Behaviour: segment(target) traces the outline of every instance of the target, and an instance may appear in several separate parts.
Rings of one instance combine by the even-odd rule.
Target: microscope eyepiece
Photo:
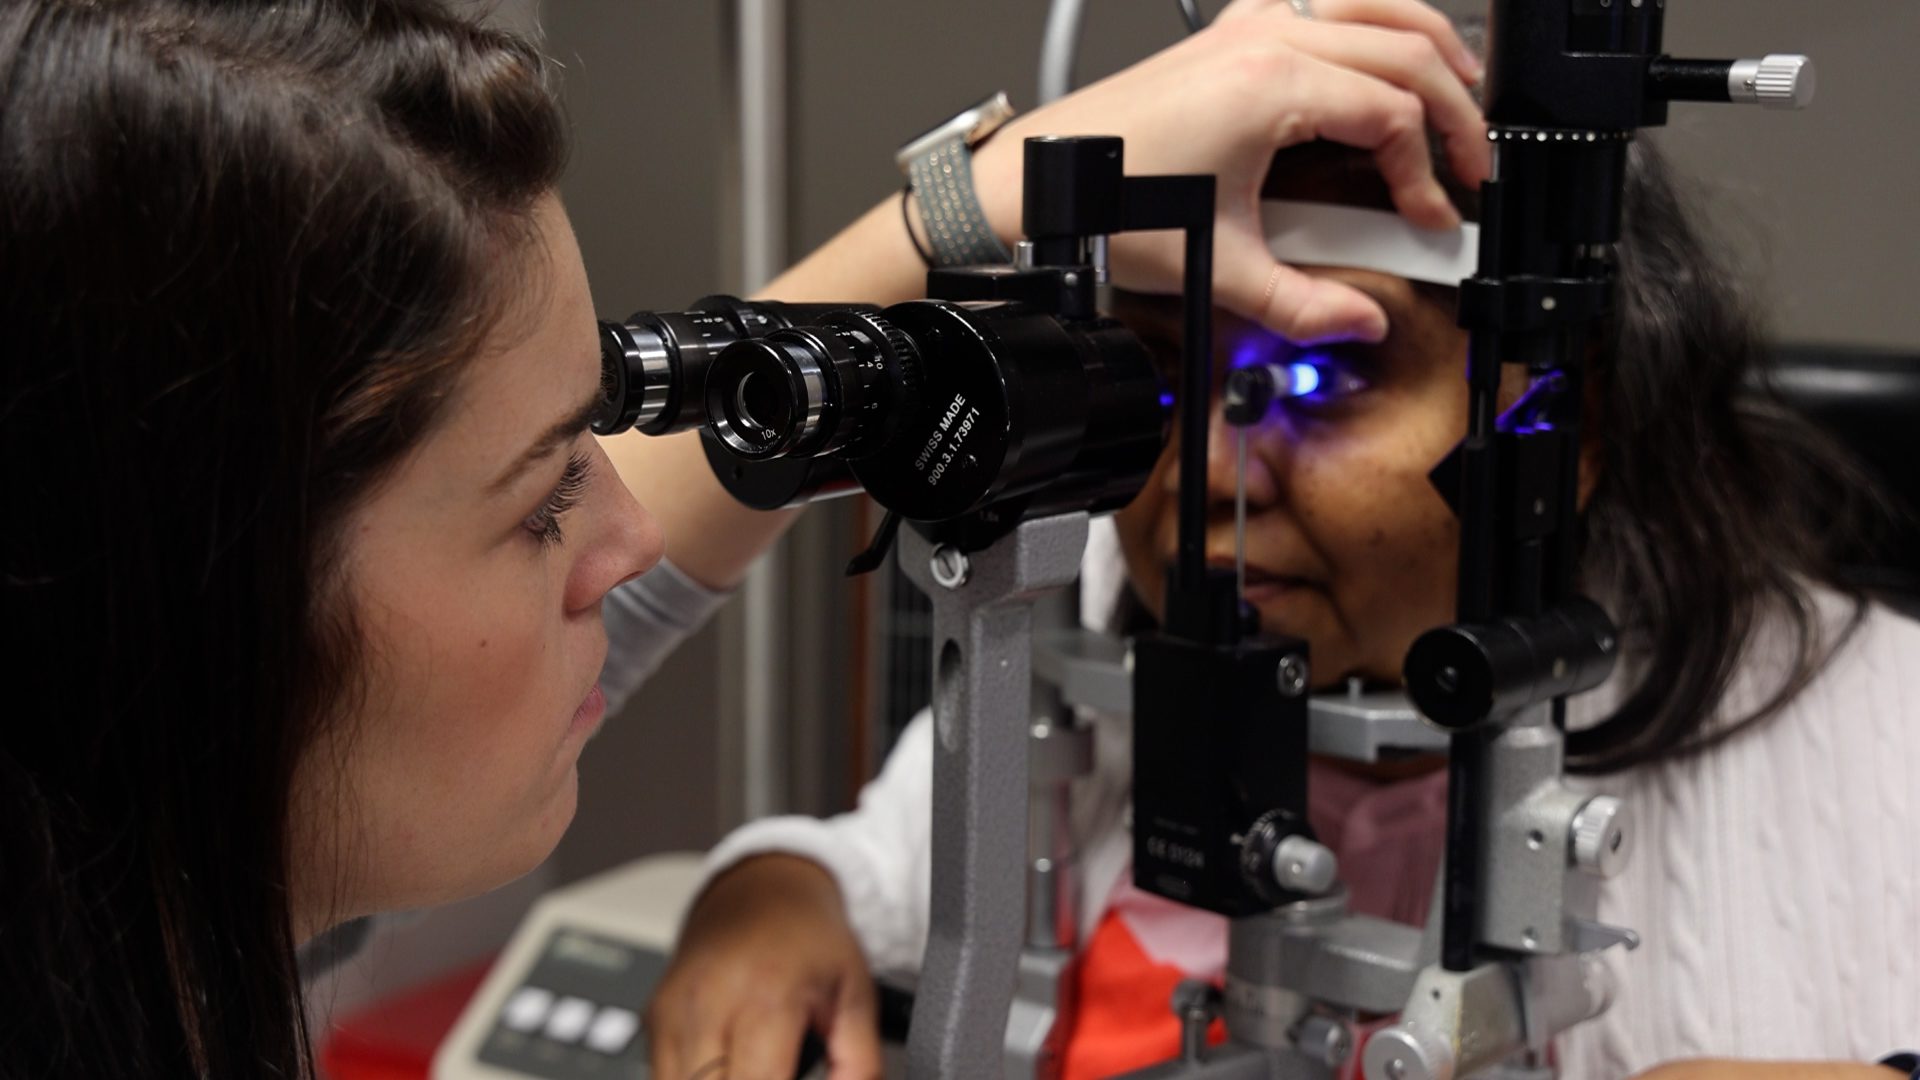
[[[601,342],[601,408],[590,425],[596,434],[609,435],[635,427],[645,429],[656,424],[666,412],[675,395],[675,362],[668,342],[646,322],[622,323],[603,321],[599,323]]]
[[[749,460],[766,460],[785,456],[803,448],[818,432],[827,404],[820,356],[802,334],[798,340],[765,339],[738,343],[723,354],[726,363],[719,366],[718,377],[707,384],[707,409],[714,434],[734,453]]]
[[[613,435],[631,428],[649,436],[667,435],[700,427],[707,421],[705,386],[712,363],[728,347],[833,313],[876,311],[869,305],[812,305],[746,301],[718,294],[700,299],[689,310],[677,312],[637,312],[622,321],[601,321],[603,407],[591,426],[596,435]]]
[[[716,436],[733,452],[749,460],[833,454],[856,460],[882,448],[898,430],[900,419],[916,406],[920,381],[920,354],[913,342],[879,315],[848,311],[823,317],[818,325],[783,329],[729,346],[714,362],[706,380],[706,415]]]

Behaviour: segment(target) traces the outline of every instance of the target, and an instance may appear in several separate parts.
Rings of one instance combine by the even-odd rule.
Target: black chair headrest
[[[1857,347],[1797,344],[1776,346],[1771,352],[1765,377],[1785,403],[1832,436],[1864,463],[1902,516],[1885,550],[1868,565],[1847,567],[1865,581],[1908,593],[1907,600],[1920,600],[1920,353]]]

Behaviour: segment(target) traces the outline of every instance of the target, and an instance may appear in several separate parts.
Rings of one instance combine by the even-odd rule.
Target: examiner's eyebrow
[[[534,464],[548,457],[558,448],[576,438],[587,429],[602,401],[597,385],[593,395],[576,410],[544,431],[487,489],[489,495],[498,494],[509,487]]]

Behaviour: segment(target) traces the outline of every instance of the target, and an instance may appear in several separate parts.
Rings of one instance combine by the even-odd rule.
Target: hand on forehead
[[[1330,275],[1299,272],[1307,268],[1364,270],[1453,289],[1476,270],[1478,248],[1478,193],[1442,168],[1435,169],[1461,223],[1439,228],[1418,224],[1399,211],[1387,183],[1367,153],[1334,143],[1318,140],[1276,153],[1260,191],[1256,214],[1261,258],[1272,266],[1263,295],[1250,299],[1223,274],[1217,274],[1215,304],[1248,318],[1300,345],[1347,341],[1378,342],[1386,335],[1391,319],[1375,298]],[[1226,245],[1239,242],[1231,235],[1221,238]]]

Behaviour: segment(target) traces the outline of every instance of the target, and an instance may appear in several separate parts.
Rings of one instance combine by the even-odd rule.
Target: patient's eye
[[[1306,416],[1330,412],[1373,385],[1368,376],[1372,363],[1368,346],[1357,343],[1302,346],[1268,333],[1253,333],[1234,343],[1230,355],[1233,368],[1266,365],[1274,374],[1275,399],[1272,410],[1293,415]]]
[[[1337,350],[1317,349],[1298,350],[1283,362],[1288,375],[1289,391],[1275,402],[1278,407],[1298,410],[1330,407],[1370,388],[1370,382],[1356,370],[1360,365],[1351,357],[1342,357]]]

